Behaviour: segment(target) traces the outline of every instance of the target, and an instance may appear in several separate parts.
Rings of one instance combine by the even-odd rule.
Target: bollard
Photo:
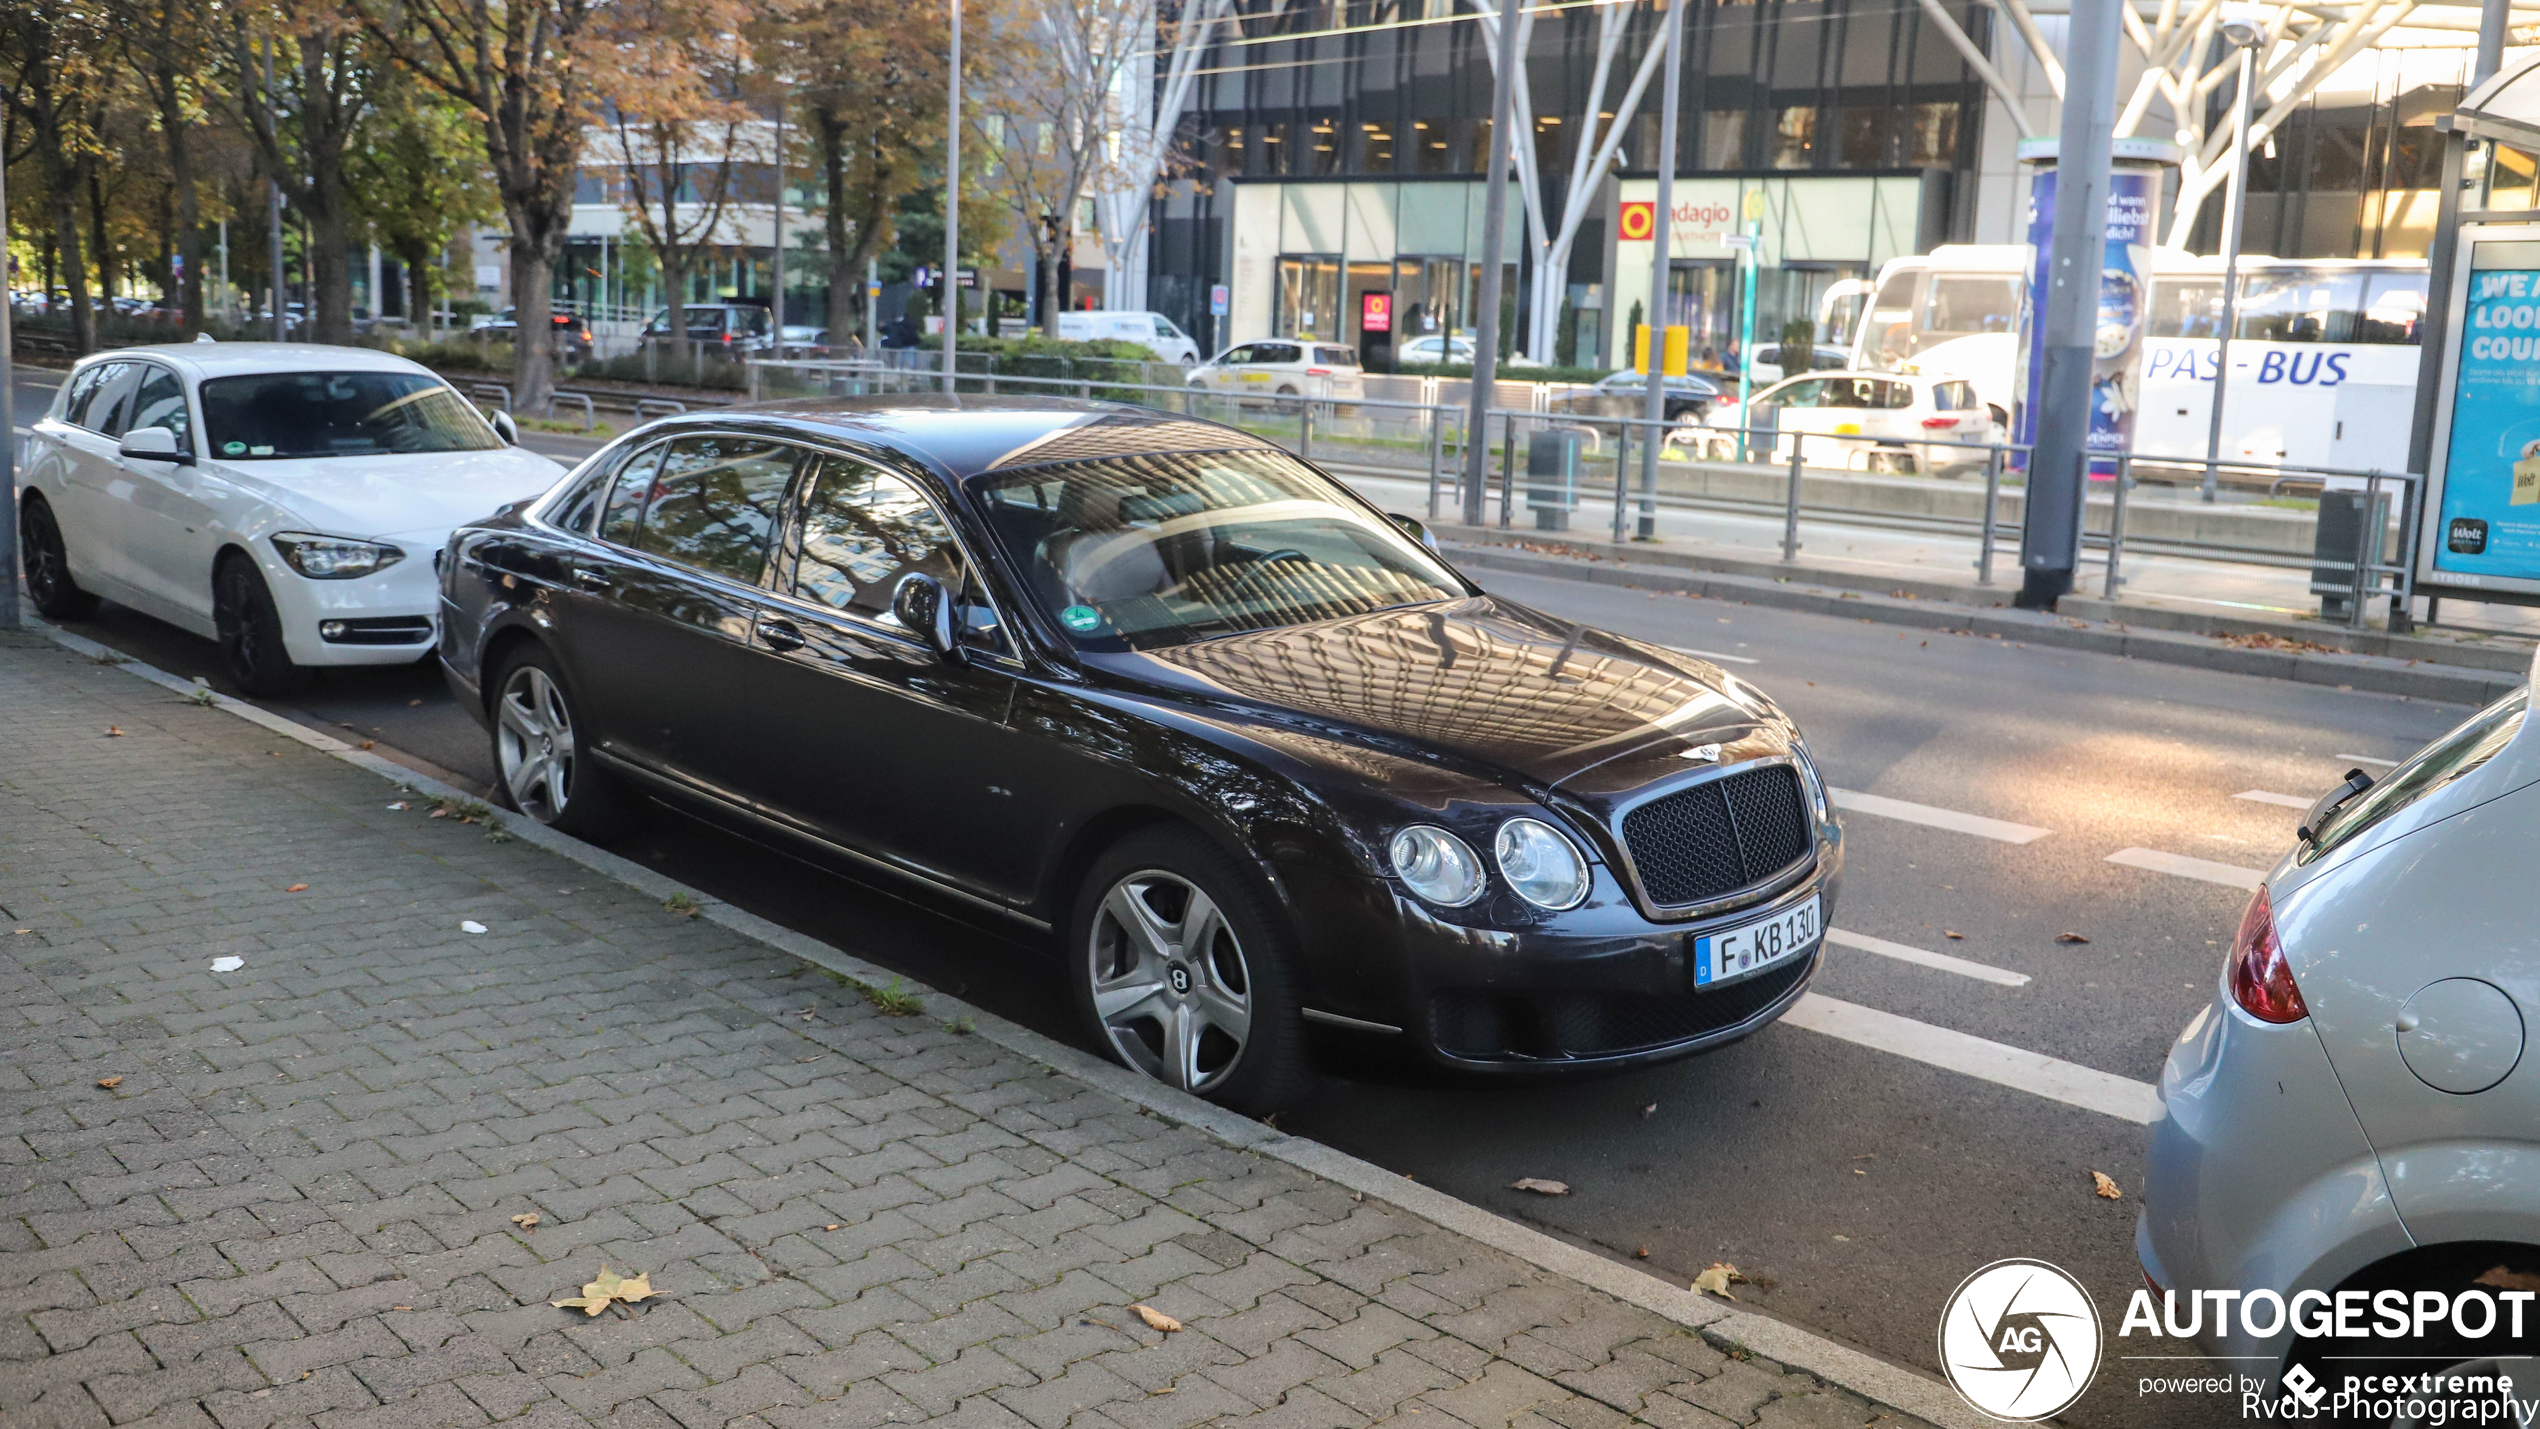
[[[1500,528],[1507,529],[1511,526],[1513,517],[1514,430],[1515,415],[1511,414],[1503,419],[1503,462],[1502,466]]]
[[[2129,488],[2132,484],[2131,475],[2132,452],[2119,455],[2113,496],[2111,526],[2108,539],[2103,598],[2114,601],[2122,581],[2120,566]]]
[[[1314,403],[1308,401],[1300,403],[1300,434],[1299,455],[1303,460],[1311,461],[1312,456]]]
[[[1785,563],[1793,563],[1800,547],[1797,539],[1801,494],[1804,433],[1794,432],[1785,514],[1785,528],[1783,538],[1783,559]]]
[[[1626,539],[1630,420],[1618,418],[1616,451],[1614,468],[1615,484],[1612,524],[1612,540],[1619,545]]]
[[[1986,469],[1986,482],[1979,556],[1977,562],[1980,585],[1992,585],[1992,567],[1995,549],[2000,484],[2004,463],[2004,453],[2001,447],[1993,446],[1989,454]]]
[[[1437,522],[1443,469],[1444,425],[1436,408],[1430,408],[1427,415],[1431,439],[1429,456],[1427,520],[1433,523]]]

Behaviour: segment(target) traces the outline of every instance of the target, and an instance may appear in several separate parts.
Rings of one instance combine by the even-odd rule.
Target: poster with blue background
[[[2451,420],[2435,546],[2435,567],[2444,573],[2540,580],[2540,242],[2493,242],[2474,245],[2451,401]]]
[[[2158,210],[2162,172],[2158,167],[2114,165],[2109,178],[2100,294],[2093,336],[2091,419],[2086,441],[2093,476],[2113,477],[2118,455],[2132,449],[2143,333],[2152,298],[2148,251]],[[2056,196],[2056,170],[2045,167],[2032,177],[2028,220],[2032,262],[2020,323],[2022,344],[2013,441],[2033,445],[2036,435],[2035,395],[2042,379],[2042,315],[2047,287]],[[2013,460],[2015,469],[2026,469],[2024,454]]]

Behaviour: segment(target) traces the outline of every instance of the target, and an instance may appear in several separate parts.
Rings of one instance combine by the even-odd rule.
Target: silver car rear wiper
[[[2352,799],[2373,787],[2375,780],[2361,769],[2350,769],[2342,782],[2314,803],[2304,817],[2297,831],[2298,838],[2306,844],[2315,843],[2327,819]]]

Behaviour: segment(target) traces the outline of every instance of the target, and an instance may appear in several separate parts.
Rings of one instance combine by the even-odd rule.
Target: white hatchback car
[[[1745,405],[1730,399],[1708,414],[1707,426],[1732,430],[1744,426],[1774,429],[1772,460],[1787,460],[1796,434],[1840,440],[1798,442],[1804,462],[1820,467],[1947,474],[1984,465],[1988,456],[1981,446],[1990,439],[1991,414],[1972,384],[1959,378],[1885,372],[1812,372],[1753,392]],[[1703,443],[1707,455],[1733,444],[1733,438],[1713,435]],[[1750,454],[1763,438],[1750,434]]]
[[[432,559],[453,526],[549,489],[560,474],[557,463],[517,447],[443,379],[415,363],[374,350],[293,344],[201,342],[115,350],[80,361],[26,439],[20,530],[27,584],[37,610],[51,619],[80,616],[102,595],[218,642],[231,675],[251,695],[280,695],[299,687],[314,667],[413,662],[434,650],[437,591]]]
[[[1353,401],[1364,397],[1364,379],[1357,352],[1344,345],[1301,339],[1268,339],[1236,345],[1188,374],[1189,386],[1215,391]]]

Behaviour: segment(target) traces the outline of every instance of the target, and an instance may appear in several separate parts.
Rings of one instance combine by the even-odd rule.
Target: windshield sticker
[[[1085,605],[1071,605],[1060,612],[1060,619],[1070,630],[1080,633],[1090,633],[1098,629],[1103,623],[1104,618],[1098,610]]]
[[[250,456],[269,456],[273,455],[275,448],[270,445],[255,445],[248,449]]]
[[[247,444],[235,440],[224,443],[222,450],[225,455],[234,456],[244,454],[248,451]]]

